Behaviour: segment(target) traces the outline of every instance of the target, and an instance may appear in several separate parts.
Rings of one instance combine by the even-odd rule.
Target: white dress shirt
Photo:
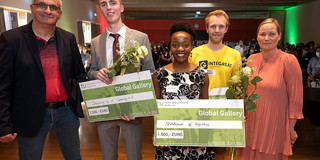
[[[126,30],[126,26],[124,24],[123,26],[117,33],[113,33],[109,31],[107,29],[106,46],[106,59],[107,67],[108,67],[112,66],[114,62],[113,61],[113,47],[112,47],[113,45],[114,39],[115,41],[114,37],[110,36],[111,33],[114,34],[118,34],[120,35],[118,41],[119,39],[120,51],[122,51],[123,50],[125,37]]]

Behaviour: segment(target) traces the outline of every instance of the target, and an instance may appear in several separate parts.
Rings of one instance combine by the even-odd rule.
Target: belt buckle
[[[49,103],[48,108],[53,109],[55,108],[55,104],[53,103]]]
[[[51,102],[47,104],[47,108],[54,109],[58,108],[57,107],[56,105],[58,104],[54,103]]]
[[[46,108],[55,109],[57,109],[63,106],[65,106],[69,105],[69,103],[66,99],[66,101],[61,101],[59,102],[55,101],[47,103],[46,104]]]

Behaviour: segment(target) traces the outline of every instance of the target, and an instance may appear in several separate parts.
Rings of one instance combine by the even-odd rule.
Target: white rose
[[[248,77],[252,77],[251,76],[252,69],[250,67],[246,67],[242,69],[244,75]]]
[[[146,56],[148,53],[148,51],[146,47],[144,46],[140,46],[137,50],[138,54],[140,58],[144,58],[144,54]]]
[[[239,76],[238,75],[234,75],[231,79],[231,82],[237,84],[235,83],[239,83],[241,81]]]

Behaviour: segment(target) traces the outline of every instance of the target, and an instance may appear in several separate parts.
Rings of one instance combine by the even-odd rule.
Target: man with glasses
[[[223,44],[223,38],[227,31],[230,24],[228,15],[222,10],[217,10],[208,14],[205,20],[206,26],[206,30],[209,36],[209,40],[207,44],[198,47],[193,49],[191,53],[189,58],[189,62],[205,69],[208,71],[209,79],[209,95],[211,96],[215,89],[221,88],[228,87],[228,82],[233,75],[237,73],[238,69],[236,69],[242,65],[240,54],[237,50],[231,48]],[[226,151],[226,147],[214,147],[215,159],[219,160],[224,159]]]
[[[79,121],[78,117],[84,117],[81,105],[81,94],[78,83],[86,80],[86,75],[74,35],[60,28],[56,27],[56,23],[60,18],[62,13],[61,8],[62,4],[61,0],[34,0],[30,6],[31,12],[34,18],[30,23],[24,26],[2,33],[0,40],[0,142],[4,143],[13,141],[17,135],[19,150],[19,158],[26,160],[40,160],[42,156],[43,148],[46,137],[50,129],[53,130],[59,142],[64,158],[70,160],[81,160],[79,135],[78,131],[79,127]]]
[[[147,65],[141,70],[149,70],[153,73],[154,68],[148,36],[144,33],[131,29],[123,24],[121,18],[121,13],[125,10],[121,0],[97,0],[100,8],[100,11],[107,21],[107,29],[104,33],[91,40],[91,67],[88,73],[88,79],[98,79],[107,84],[111,84],[113,80],[108,77],[106,68],[113,65],[113,64],[117,59],[117,48],[113,46],[122,46],[125,42],[124,49],[127,49],[133,47],[129,40],[133,40],[139,43],[139,45],[144,45],[149,49],[145,59],[140,59],[141,63]],[[118,139],[120,131],[123,136],[126,146],[127,160],[142,160],[142,118],[135,118],[125,114],[121,116],[122,120],[114,120],[99,122],[98,121],[97,126],[103,158],[105,160],[116,160],[118,157]]]

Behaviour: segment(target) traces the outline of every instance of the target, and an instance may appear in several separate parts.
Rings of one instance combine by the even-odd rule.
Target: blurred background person
[[[240,52],[241,57],[244,57],[246,52],[246,47],[241,39],[236,47],[235,45],[235,49]]]
[[[87,49],[87,46],[83,46],[82,49],[81,56],[82,62],[84,66],[86,72],[88,72],[88,71],[90,68],[90,58],[91,58],[89,53]]]
[[[161,55],[160,66],[162,67],[167,65],[172,62],[171,55],[169,52],[169,49],[166,47]]]
[[[154,64],[155,69],[158,69],[160,66],[161,53],[160,50],[157,49],[157,46],[154,45],[152,51],[153,62]]]
[[[308,74],[308,78],[309,82],[311,82],[319,81],[320,79],[320,47],[317,47],[316,50],[316,57],[313,57],[309,62],[307,70]],[[311,85],[311,87],[315,87],[317,86]],[[308,86],[310,86],[310,85],[308,82]]]

